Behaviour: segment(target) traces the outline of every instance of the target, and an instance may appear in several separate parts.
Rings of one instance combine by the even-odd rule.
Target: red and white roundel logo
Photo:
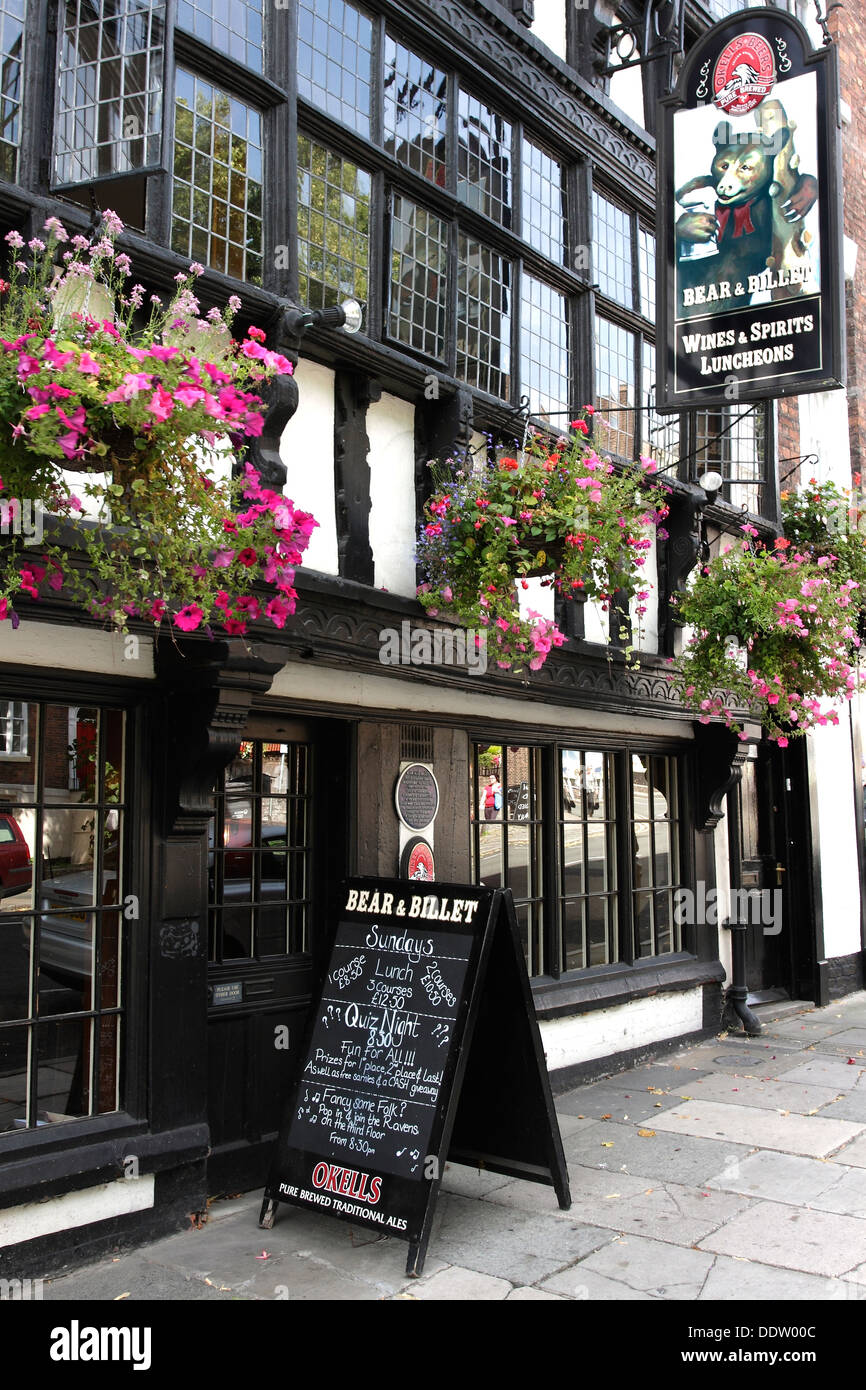
[[[746,114],[757,106],[771,92],[775,82],[775,67],[773,54],[769,44],[762,36],[754,33],[740,34],[725,46],[717,61],[713,75],[714,103],[727,114],[737,116]]]

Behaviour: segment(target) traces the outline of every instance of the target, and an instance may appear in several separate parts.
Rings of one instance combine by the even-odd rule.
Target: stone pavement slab
[[[823,1117],[847,1120],[856,1123],[866,1124],[866,1091],[858,1086],[845,1093],[841,1093],[839,1097],[822,1109],[821,1113]]]
[[[690,1059],[696,1071],[706,1073],[735,1073],[754,1076],[760,1079],[771,1079],[801,1064],[803,1049],[788,1042],[775,1041],[763,1045],[760,1040],[740,1041],[716,1039],[681,1053],[675,1054],[675,1059],[683,1064]],[[687,1072],[692,1069],[683,1065],[683,1069]]]
[[[702,1301],[721,1301],[736,1300],[781,1303],[792,1301],[844,1301],[848,1299],[866,1299],[866,1290],[839,1280],[777,1267],[747,1259],[718,1255],[698,1297]]]
[[[541,1286],[543,1290],[558,1293],[561,1297],[579,1301],[652,1301],[656,1296],[628,1286],[586,1267],[583,1262],[552,1277]]]
[[[800,1083],[830,1087],[837,1093],[854,1089],[866,1089],[866,1070],[861,1066],[850,1066],[847,1061],[828,1054],[821,1054],[802,1061],[796,1066],[785,1073],[785,1081],[789,1083]]]
[[[716,1141],[655,1131],[653,1135],[640,1137],[637,1126],[607,1122],[596,1130],[568,1139],[564,1146],[567,1160],[578,1165],[615,1172],[625,1171],[630,1174],[691,1186],[706,1186],[708,1179],[718,1173],[721,1166],[741,1160],[752,1151],[746,1146],[737,1144],[720,1144]],[[602,1140],[613,1144],[612,1148],[602,1147]],[[651,1119],[646,1126],[653,1128]]]
[[[760,1199],[780,1201],[788,1205],[813,1205],[825,1193],[834,1187],[849,1170],[827,1161],[765,1150],[762,1150],[728,1166],[707,1184],[711,1188],[739,1193]]]
[[[542,1290],[544,1289],[528,1286],[514,1288],[507,1297],[507,1301],[567,1301],[564,1296]]]
[[[691,1135],[815,1157],[823,1157],[862,1131],[864,1127],[841,1120],[825,1119],[821,1116],[786,1115],[755,1107],[693,1099],[658,1115],[652,1126],[658,1130]]]
[[[504,1300],[512,1291],[512,1285],[504,1279],[492,1277],[474,1270],[452,1266],[430,1277],[423,1277],[412,1284],[404,1293],[419,1301],[469,1300],[474,1301]]]
[[[640,1088],[630,1091],[601,1082],[582,1088],[557,1102],[557,1108],[564,1113],[582,1115],[586,1118],[599,1120],[603,1118],[619,1121],[630,1120],[641,1122],[656,1113],[656,1101],[664,1099]]]
[[[578,1269],[580,1275],[590,1272],[597,1273],[626,1287],[653,1297],[665,1299],[694,1299],[698,1297],[713,1263],[712,1256],[703,1251],[673,1247],[655,1240],[630,1236],[605,1247],[582,1261]],[[545,1287],[556,1289],[557,1279],[546,1281]]]
[[[823,1053],[836,1052],[852,1056],[859,1061],[859,1065],[866,1065],[863,1060],[866,1055],[866,1027],[859,1028],[845,1028],[821,1039],[820,1049]]]
[[[821,1275],[840,1276],[866,1262],[866,1222],[857,1218],[801,1208],[776,1202],[761,1202],[738,1215],[700,1242],[701,1249],[737,1256],[745,1251],[759,1252],[764,1263]]]
[[[586,1220],[584,1212],[575,1206],[558,1219],[553,1215],[540,1219],[535,1213],[499,1203],[499,1195],[506,1189],[498,1189],[482,1202],[448,1194],[439,1200],[429,1247],[441,1261],[505,1279],[516,1285],[534,1285],[552,1273],[572,1263],[610,1239],[609,1231],[595,1228]],[[522,1182],[513,1185],[532,1191],[538,1190],[538,1185]]]
[[[601,1084],[636,1095],[642,1095],[654,1089],[660,1089],[665,1091],[687,1089],[695,1077],[701,1077],[704,1073],[699,1070],[670,1063],[666,1064],[661,1062],[635,1068],[609,1077]]]
[[[866,1168],[866,1134],[846,1144],[831,1155],[829,1162],[859,1167]]]
[[[787,1077],[777,1080],[761,1080],[747,1076],[726,1074],[709,1076],[696,1082],[691,1094],[694,1099],[719,1101],[733,1105],[743,1105],[804,1114],[813,1113],[835,1101],[839,1093],[836,1089],[826,1086],[809,1085],[802,1083],[790,1083]]]
[[[203,1280],[168,1267],[146,1261],[137,1253],[92,1265],[73,1274],[43,1281],[43,1298],[47,1301],[114,1301],[123,1297],[124,1302],[149,1301],[234,1301],[247,1296],[229,1288],[223,1289],[214,1281],[207,1283]]]

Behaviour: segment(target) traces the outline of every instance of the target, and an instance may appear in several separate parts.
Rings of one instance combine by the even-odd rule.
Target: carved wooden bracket
[[[176,642],[165,636],[156,643],[157,673],[165,683],[165,716],[170,733],[167,743],[166,790],[166,833],[178,832],[191,821],[209,818],[212,811],[212,798],[219,773],[239,751],[253,698],[266,693],[285,658],[276,643],[248,642],[237,638]]]
[[[706,495],[703,489],[691,484],[687,493],[672,493],[669,498],[670,513],[665,525],[669,537],[665,554],[666,592],[668,596],[683,591],[689,574],[699,559],[701,551],[701,509],[706,503]],[[663,626],[663,649],[667,655],[673,654],[673,614],[668,610]]]
[[[697,759],[697,786],[696,828],[705,831],[715,830],[725,812],[725,800],[728,793],[740,778],[742,765],[747,759],[749,743],[759,740],[761,732],[758,726],[746,725],[744,730],[748,735],[747,740],[740,740],[738,736],[724,725],[716,723],[704,725],[697,723],[694,728]]]

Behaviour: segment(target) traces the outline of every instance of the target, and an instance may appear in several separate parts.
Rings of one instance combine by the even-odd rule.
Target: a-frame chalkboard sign
[[[324,983],[313,1009],[299,1074],[282,1127],[260,1217],[260,1225],[270,1229],[279,1201],[317,1210],[409,1241],[407,1274],[421,1274],[446,1159],[553,1185],[561,1208],[570,1207],[567,1171],[510,891],[399,880],[353,879],[344,886]]]

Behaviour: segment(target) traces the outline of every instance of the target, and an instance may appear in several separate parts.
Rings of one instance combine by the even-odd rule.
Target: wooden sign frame
[[[407,1274],[421,1275],[446,1161],[471,1164],[514,1177],[552,1185],[562,1209],[570,1207],[567,1169],[510,890],[490,890],[474,886],[362,878],[345,883],[323,984],[310,1015],[298,1072],[283,1123],[259,1218],[261,1227],[271,1229],[278,1202],[317,1210],[409,1241]],[[372,1112],[375,1091],[355,1079],[319,1074],[322,1056],[334,1060],[322,1045],[347,1026],[349,998],[336,996],[348,951],[356,951],[361,928],[373,955],[379,942],[409,941],[450,963],[443,971],[456,987],[443,992],[456,1000],[453,1013],[406,1009],[404,1028],[423,1043],[450,1026],[435,1094],[428,1135],[414,1148],[358,1158],[331,1145],[367,1144],[351,1121],[359,1104],[363,1119]],[[372,1046],[387,1025],[368,1007],[361,1026],[368,1029],[363,1057],[384,1050]],[[328,1126],[336,1111],[328,1101],[336,1095],[344,1108],[338,1132]],[[458,954],[448,957],[440,948],[453,940]],[[417,1071],[424,1080],[435,1075],[421,1065]],[[352,1027],[360,1015],[353,1006]]]

